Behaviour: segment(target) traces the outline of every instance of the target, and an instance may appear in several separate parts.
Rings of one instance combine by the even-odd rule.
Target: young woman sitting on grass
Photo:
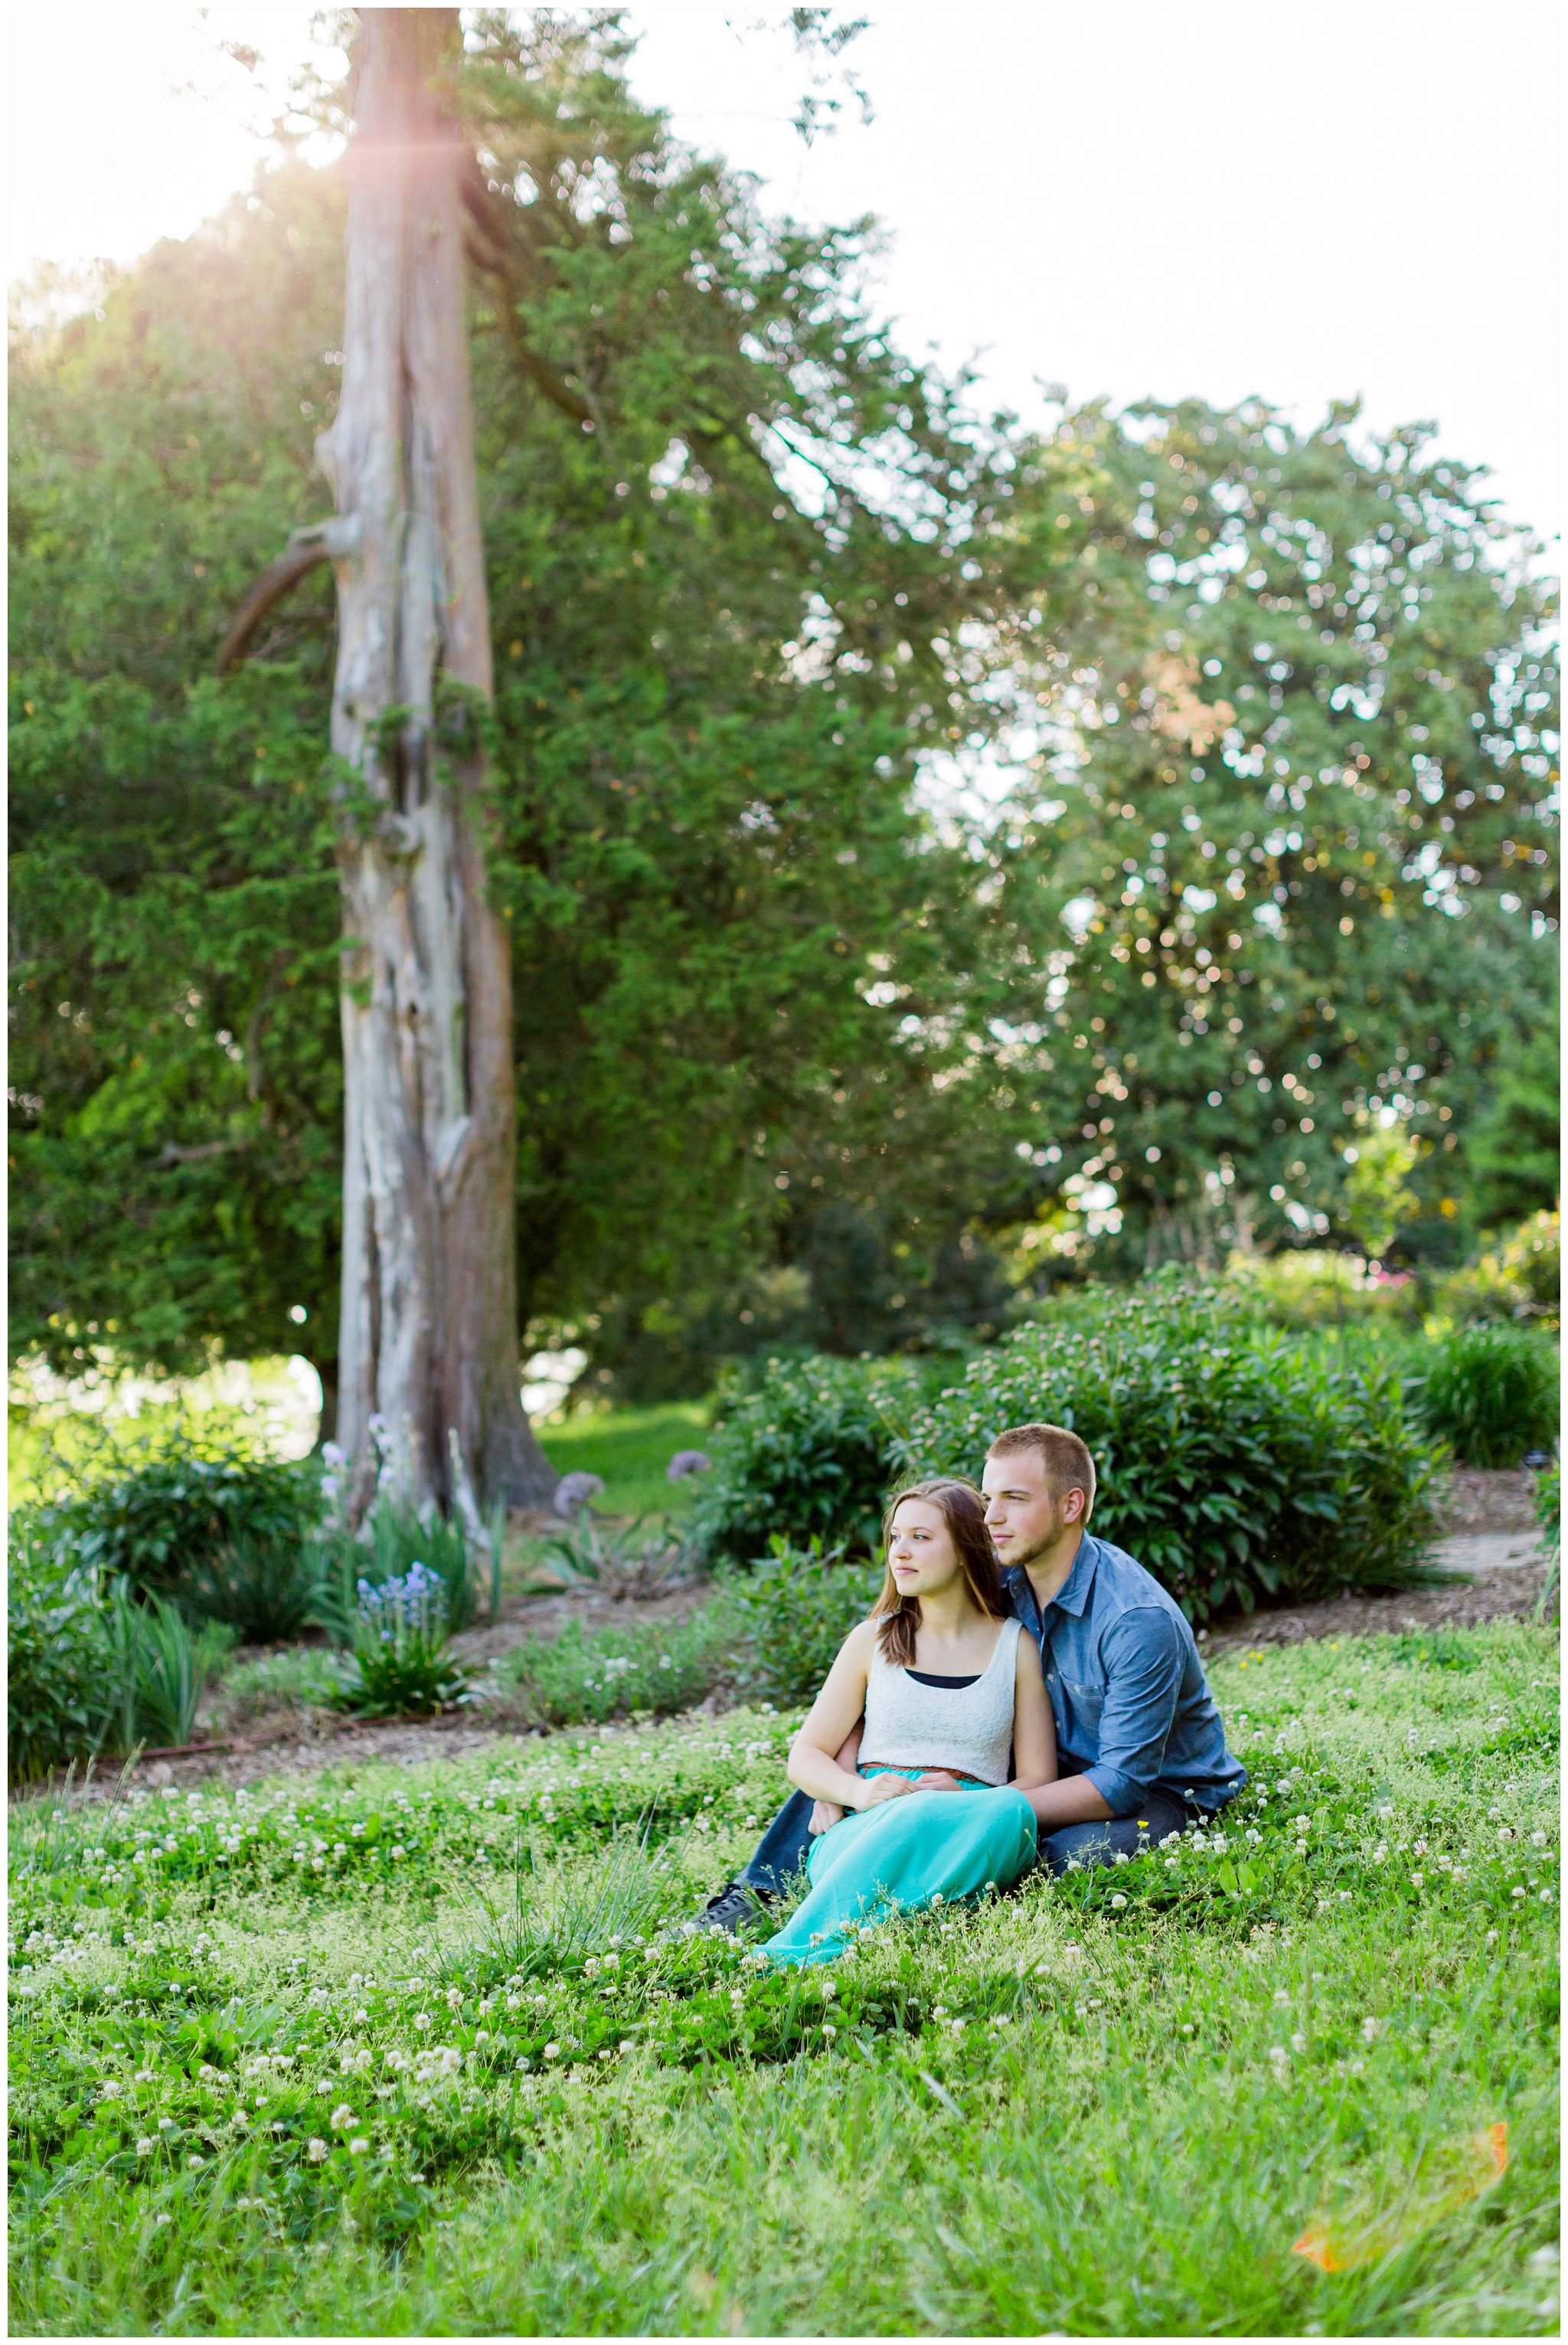
[[[923,1482],[895,1498],[884,1525],[887,1573],[875,1612],[849,1634],[790,1752],[788,1777],[802,1792],[851,1812],[814,1841],[807,1862],[808,1894],[764,1952],[775,1964],[831,1962],[844,1948],[845,1926],[1010,1884],[1036,1858],[1036,1818],[1023,1792],[1057,1779],[1055,1733],[1037,1645],[1009,1615],[980,1494],[963,1480]],[[865,1719],[855,1772],[834,1756]]]

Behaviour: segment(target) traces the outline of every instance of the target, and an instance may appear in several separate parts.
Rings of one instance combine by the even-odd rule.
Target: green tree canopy
[[[1114,421],[1097,409],[1071,416],[1033,458],[1027,489],[1037,531],[1077,547],[1082,594],[1026,614],[1017,653],[1041,687],[1036,805],[1009,839],[1010,915],[1035,942],[1013,1014],[1017,1060],[1035,1088],[1039,1250],[1098,1231],[1104,1253],[1196,1257],[1239,1236],[1274,1244],[1355,1228],[1343,1154],[1370,1118],[1395,1116],[1416,1151],[1411,1181],[1423,1213],[1404,1243],[1439,1243],[1467,1185],[1460,1138],[1489,1097],[1499,1051],[1518,1029],[1553,1030],[1557,900],[1551,848],[1557,770],[1551,599],[1487,506],[1482,478],[1435,455],[1425,429],[1370,438],[1347,407],[1302,434],[1258,404],[1227,415],[1192,402]]]
[[[991,1061],[968,1049],[963,1004],[991,959],[991,909],[971,888],[973,842],[923,813],[913,787],[928,745],[991,722],[979,683],[954,648],[963,624],[999,623],[996,570],[969,558],[1010,489],[1004,442],[965,417],[962,391],[906,362],[867,311],[861,288],[871,228],[814,236],[762,217],[744,180],[680,148],[629,98],[614,27],[539,16],[526,31],[484,18],[468,88],[480,154],[476,374],[498,676],[491,824],[494,886],[515,935],[523,1317],[634,1330],[659,1297],[713,1298],[760,1250],[809,1254],[816,1215],[875,1209],[876,1247],[911,1246],[910,1291],[976,1211],[1002,1142],[980,1116]],[[188,1366],[215,1340],[232,1351],[302,1345],[331,1375],[337,1210],[336,901],[323,765],[331,611],[319,580],[275,616],[236,677],[211,675],[227,623],[283,528],[324,510],[310,441],[332,411],[341,218],[336,180],[288,166],[187,245],[161,247],[66,330],[25,344],[15,386],[17,1091],[14,1341],[67,1362],[96,1341],[131,1359]],[[952,1040],[908,1041],[909,1004]]]
[[[631,96],[613,19],[481,16],[465,71],[474,146],[475,377],[497,679],[489,825],[493,883],[515,936],[521,1309],[539,1335],[577,1329],[603,1366],[679,1382],[697,1359],[786,1334],[851,1350],[913,1340],[946,1315],[981,1327],[1003,1304],[998,1255],[1028,1280],[1060,1272],[1064,1245],[1114,1264],[1352,1231],[1347,1146],[1390,1112],[1415,1151],[1407,1249],[1451,1244],[1487,1170],[1479,1120],[1505,1115],[1509,1037],[1551,1030],[1554,904],[1547,808],[1555,772],[1549,600],[1486,509],[1483,483],[1414,431],[1371,440],[1348,408],[1301,433],[1259,405],[1077,411],[1040,439],[972,412],[969,387],[908,360],[869,306],[872,224],[815,234],[764,215],[746,179],[683,147]],[[298,1347],[333,1374],[339,1195],[338,898],[325,759],[333,605],[320,573],[271,615],[243,670],[213,673],[230,619],[285,529],[327,511],[311,442],[334,408],[343,218],[337,178],[285,163],[187,244],[160,246],[64,330],[23,334],[13,375],[13,1345],[69,1365],[95,1345],[137,1365]]]

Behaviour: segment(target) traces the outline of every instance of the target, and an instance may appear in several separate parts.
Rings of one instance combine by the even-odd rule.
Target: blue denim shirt
[[[1143,1796],[1153,1787],[1209,1811],[1221,1808],[1247,1781],[1244,1768],[1227,1750],[1223,1723],[1209,1689],[1190,1625],[1174,1599],[1130,1555],[1086,1531],[1067,1579],[1042,1613],[1024,1567],[1003,1572],[1013,1610],[1037,1641],[1054,1714],[1060,1772],[1087,1775],[1118,1818],[1137,1816]]]

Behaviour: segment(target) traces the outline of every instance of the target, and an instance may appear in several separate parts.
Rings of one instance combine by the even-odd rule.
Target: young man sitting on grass
[[[1215,1816],[1245,1783],[1245,1771],[1229,1751],[1189,1624],[1173,1599],[1131,1556],[1088,1531],[1098,1482],[1093,1459],[1079,1436],[1061,1426],[1033,1423],[1002,1432],[987,1452],[983,1478],[987,1524],[1012,1610],[1038,1645],[1055,1722],[1059,1779],[1026,1793],[1037,1819],[1039,1863],[1058,1874],[1075,1865],[1112,1863]],[[697,1926],[733,1932],[797,1883],[812,1838],[840,1821],[843,1810],[796,1792],[775,1817],[744,1873],[710,1901]],[[838,1764],[853,1770],[861,1740],[858,1727],[838,1753]]]

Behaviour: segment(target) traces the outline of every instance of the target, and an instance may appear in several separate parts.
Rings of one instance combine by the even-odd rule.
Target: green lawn
[[[594,1502],[597,1510],[618,1515],[670,1514],[690,1502],[691,1480],[672,1485],[666,1477],[669,1461],[681,1449],[704,1448],[711,1413],[707,1404],[696,1402],[642,1407],[625,1406],[569,1417],[537,1428],[549,1462],[561,1475],[581,1470],[601,1476],[607,1487]]]
[[[14,2326],[33,2333],[1545,2334],[1555,2328],[1556,1639],[1544,1629],[1508,1626],[1265,1651],[1217,1663],[1216,1684],[1253,1782],[1219,1842],[884,1929],[832,1972],[767,1977],[731,1945],[664,1934],[745,1852],[776,1797],[790,1720],[760,1711],[516,1744],[439,1767],[345,1766],[244,1795],[136,1792],[114,1807],[36,1803],[13,1819]],[[1361,2268],[1326,2275],[1290,2247],[1317,2218],[1379,2246]],[[1506,2125],[1509,2165],[1495,2187],[1460,2204],[1471,2137]]]

